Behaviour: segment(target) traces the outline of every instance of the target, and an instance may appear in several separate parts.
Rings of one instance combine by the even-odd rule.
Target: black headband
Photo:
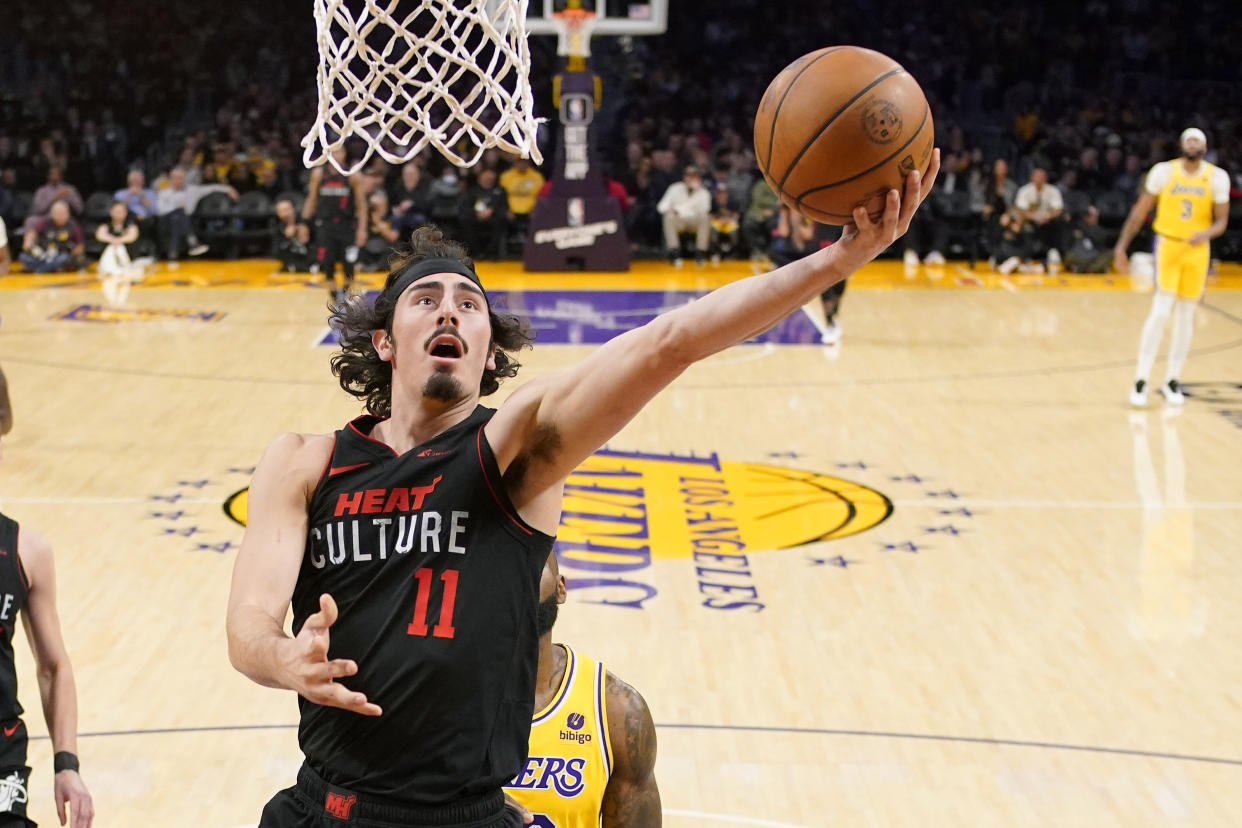
[[[398,298],[410,284],[426,276],[441,273],[453,273],[463,276],[478,286],[486,294],[476,271],[462,261],[454,258],[430,258],[410,262],[393,274],[389,286],[384,289],[391,294],[394,300]]]

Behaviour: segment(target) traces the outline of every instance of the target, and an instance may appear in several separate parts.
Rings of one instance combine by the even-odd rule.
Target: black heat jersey
[[[319,187],[316,209],[316,218],[322,223],[334,225],[347,225],[352,228],[356,221],[355,194],[348,178],[327,165]]]
[[[379,419],[363,415],[336,433],[332,454],[310,504],[308,539],[292,602],[295,634],[318,608],[321,593],[333,595],[340,614],[330,633],[329,658],[355,659],[359,674],[340,680],[384,709],[381,717],[368,717],[300,699],[299,742],[310,766],[330,783],[365,795],[429,807],[496,790],[513,778],[526,760],[537,659],[536,611],[540,575],[554,539],[524,524],[505,494],[498,468],[482,429],[495,411],[479,406],[466,420],[401,456],[368,435]]]
[[[27,581],[18,556],[18,523],[0,513],[0,722],[8,722],[16,719],[24,712],[17,698],[17,681],[14,658],[13,635],[18,611],[24,606],[27,593]]]

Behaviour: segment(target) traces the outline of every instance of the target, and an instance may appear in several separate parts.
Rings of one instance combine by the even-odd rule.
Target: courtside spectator
[[[528,158],[518,156],[510,168],[504,171],[499,178],[500,185],[506,192],[508,201],[510,232],[524,237],[539,193],[544,184],[544,176],[533,166]]]
[[[25,269],[37,273],[61,272],[79,269],[85,245],[82,229],[72,217],[66,201],[56,201],[51,206],[48,216],[35,220],[31,228],[25,235],[22,253],[20,259]]]
[[[461,205],[461,224],[462,234],[474,259],[501,259],[505,256],[508,231],[508,198],[506,192],[497,182],[497,175],[495,169],[484,167],[478,170],[478,179],[467,191]]]
[[[710,223],[711,197],[702,184],[698,168],[688,165],[683,174],[683,179],[670,185],[656,206],[663,219],[664,240],[669,261],[676,266],[681,266],[681,232],[693,233],[695,237],[695,260],[699,265],[705,264],[710,237]]]
[[[282,270],[293,272],[305,272],[309,270],[312,259],[309,249],[310,235],[309,226],[298,214],[292,201],[286,198],[276,201],[275,208],[277,222],[273,230],[273,256],[280,261]]]
[[[422,168],[414,161],[409,161],[402,166],[399,180],[389,194],[389,200],[392,210],[392,220],[394,228],[401,239],[408,239],[414,229],[427,223],[430,209],[431,197],[430,183],[423,175]]]
[[[184,248],[190,256],[197,256],[207,251],[207,247],[194,236],[191,218],[199,200],[205,195],[212,192],[226,192],[235,202],[239,197],[237,191],[230,186],[222,184],[205,184],[194,186],[187,185],[185,170],[176,166],[168,174],[168,186],[159,191],[157,199],[158,226],[164,255],[169,261],[177,262]]]
[[[83,210],[83,200],[76,187],[63,181],[63,168],[56,166],[50,166],[47,171],[46,183],[35,192],[27,222],[49,215],[53,204],[58,201],[64,202],[73,215],[81,214]]]

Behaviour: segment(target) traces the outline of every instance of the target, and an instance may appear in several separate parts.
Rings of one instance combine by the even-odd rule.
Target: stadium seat
[[[271,243],[272,228],[275,221],[275,213],[273,201],[262,191],[251,191],[242,195],[233,209],[237,219],[236,239],[238,249],[252,254],[256,251],[261,255],[266,255]]]
[[[206,195],[197,203],[192,219],[196,234],[200,240],[209,246],[213,255],[235,258],[237,253],[237,217],[231,200],[228,195],[222,192],[214,192]]]
[[[1064,211],[1071,220],[1075,220],[1083,216],[1091,205],[1091,197],[1086,193],[1079,190],[1070,190],[1065,192],[1063,197],[1064,207]]]
[[[1131,199],[1124,193],[1117,191],[1108,191],[1100,195],[1097,200],[1097,206],[1100,212],[1100,222],[1102,226],[1111,229],[1118,229],[1127,217],[1130,207]]]
[[[970,193],[964,189],[959,189],[949,193],[938,193],[937,205],[940,220],[946,223],[947,250],[942,251],[952,259],[962,255],[968,259],[972,267],[978,256],[979,234],[979,217],[972,211]]]
[[[109,209],[114,200],[112,192],[97,191],[90,193],[85,202],[81,225],[85,240],[85,254],[91,258],[98,258],[104,249],[105,245],[95,239],[95,234],[99,225],[109,220]]]

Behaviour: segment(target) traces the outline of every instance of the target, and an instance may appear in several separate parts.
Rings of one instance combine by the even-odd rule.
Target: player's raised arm
[[[226,623],[230,660],[235,668],[261,685],[294,690],[317,704],[340,707],[373,716],[381,711],[360,693],[350,691],[334,679],[357,673],[357,665],[352,660],[327,658],[331,628],[338,615],[332,596],[320,596],[320,611],[309,617],[295,638],[284,633],[284,624],[303,557],[308,527],[307,504],[332,450],[332,438],[328,435],[284,434],[271,444],[256,469],[249,492],[247,528],[235,563]]]
[[[903,198],[891,190],[882,219],[874,224],[860,207],[838,243],[770,273],[733,282],[609,341],[576,366],[527,384],[506,401],[486,431],[503,468],[514,469],[507,479],[511,495],[521,509],[542,492],[557,487],[560,480],[628,423],[648,401],[693,363],[765,331],[827,288],[862,267],[905,233],[916,210],[932,188],[939,165],[939,152],[935,151],[926,178],[910,174]]]

